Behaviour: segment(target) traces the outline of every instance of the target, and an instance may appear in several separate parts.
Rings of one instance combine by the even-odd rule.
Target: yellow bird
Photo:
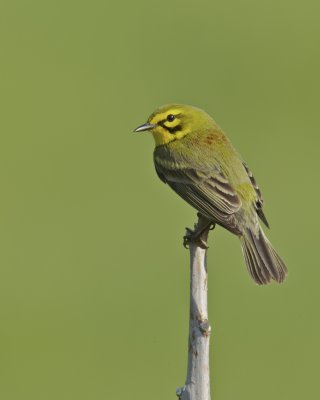
[[[151,131],[155,140],[154,161],[157,174],[162,181],[167,184],[180,196],[191,205],[212,224],[218,224],[239,237],[248,270],[254,280],[258,284],[266,284],[273,280],[282,283],[287,273],[287,268],[282,260],[266,237],[259,223],[259,218],[269,227],[267,220],[262,210],[263,202],[260,190],[250,170],[221,129],[209,115],[202,110],[192,106],[179,104],[169,104],[161,107],[151,114],[146,123],[136,128],[134,132]]]

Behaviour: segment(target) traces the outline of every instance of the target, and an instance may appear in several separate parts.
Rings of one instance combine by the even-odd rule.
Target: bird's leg
[[[195,225],[193,230],[189,229],[191,228],[186,227],[186,233],[184,237],[183,238],[183,244],[185,248],[188,248],[190,242],[194,242],[198,244],[201,248],[207,249],[208,247],[206,240],[203,236],[207,237],[207,235],[203,235],[207,232],[206,231],[214,229],[215,225],[213,221],[208,219],[202,215],[203,214],[198,213],[198,221]]]

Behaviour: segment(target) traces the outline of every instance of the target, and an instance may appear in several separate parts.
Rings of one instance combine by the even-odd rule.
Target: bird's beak
[[[146,123],[144,124],[143,124],[137,127],[134,131],[135,132],[140,132],[144,131],[151,130],[157,126],[154,124]]]

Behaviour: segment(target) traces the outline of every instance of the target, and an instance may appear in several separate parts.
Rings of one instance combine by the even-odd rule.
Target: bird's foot
[[[215,224],[210,220],[200,214],[198,214],[199,219],[197,224],[195,224],[194,230],[190,229],[191,228],[186,227],[186,233],[184,237],[183,238],[183,243],[184,247],[188,249],[191,242],[195,243],[199,246],[204,249],[208,249],[207,239],[208,233],[209,230],[213,230],[215,226]]]

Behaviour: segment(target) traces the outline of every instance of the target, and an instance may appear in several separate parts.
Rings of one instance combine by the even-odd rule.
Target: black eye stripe
[[[172,122],[178,118],[183,114],[179,113],[174,115],[172,114],[170,114],[165,118],[159,121],[158,124],[160,125],[165,122],[166,122]],[[168,117],[170,116],[175,117],[170,121],[168,119]]]
[[[160,121],[159,124],[161,126],[172,134],[176,133],[176,132],[181,130],[182,128],[182,127],[179,123],[177,126],[173,127],[169,127],[163,122],[165,121]]]
[[[183,125],[179,124],[179,120],[177,121],[178,125],[171,127],[166,125],[166,122],[172,122],[182,115],[180,113],[175,115],[171,114],[170,114],[165,118],[158,122],[158,126],[159,125],[165,129],[170,133],[173,134],[177,132],[182,130],[182,126]],[[171,121],[168,121],[168,116],[171,115],[175,118]]]
[[[181,131],[182,127],[180,124],[174,127],[166,127],[167,130],[172,134],[176,133],[177,131]]]

